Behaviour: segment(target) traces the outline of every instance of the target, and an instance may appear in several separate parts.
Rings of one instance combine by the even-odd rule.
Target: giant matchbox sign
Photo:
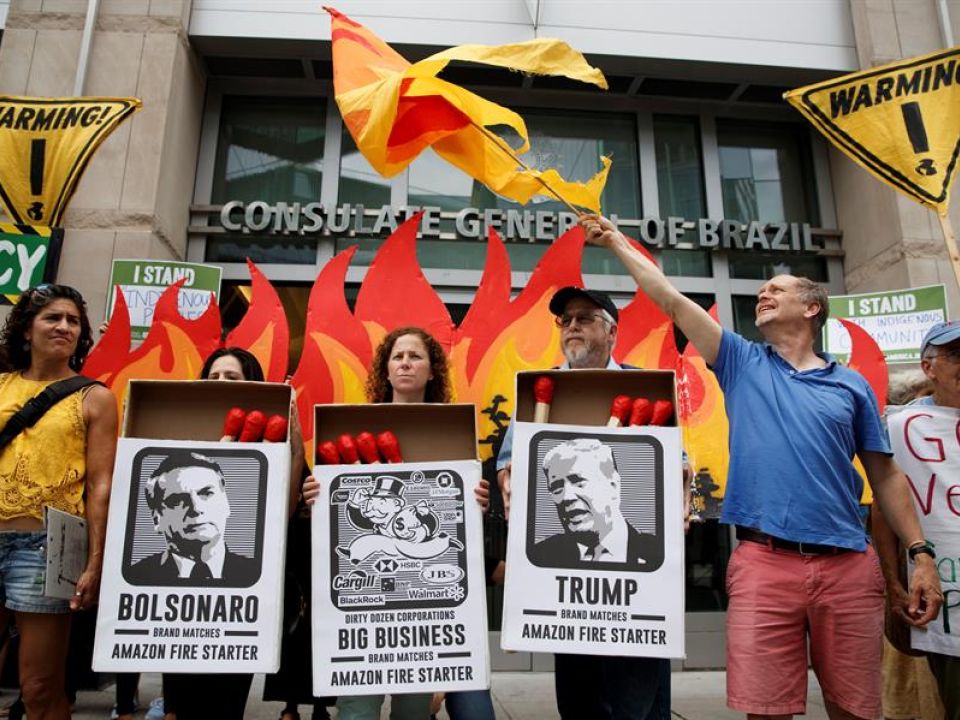
[[[235,672],[274,672],[279,665],[290,448],[289,442],[218,442],[221,420],[227,408],[237,404],[288,416],[291,400],[290,387],[263,383],[196,382],[179,383],[138,381],[132,384],[115,464],[93,666],[99,672],[221,672],[225,662]]]
[[[389,463],[317,465],[313,471],[323,490],[313,510],[313,616],[324,621],[312,623],[315,696],[472,690],[490,687],[481,511],[473,496],[482,474],[475,450],[473,408],[462,405],[317,406],[318,440],[366,431],[377,434],[396,427],[397,453]]]
[[[529,403],[520,402],[513,441],[512,487],[502,645],[506,650],[675,658],[684,656],[684,552],[680,428],[650,426],[610,427],[603,411],[617,394],[674,401],[673,373],[601,370],[550,372],[557,385],[548,423],[531,420]],[[523,373],[518,376],[518,398],[528,397],[532,378],[544,373]]]

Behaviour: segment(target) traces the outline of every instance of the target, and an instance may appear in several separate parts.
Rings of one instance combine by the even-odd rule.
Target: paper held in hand
[[[75,595],[77,583],[87,561],[88,546],[87,523],[85,519],[50,507],[44,507],[44,522],[47,537],[46,566],[44,589],[44,596],[65,599],[70,599]]]

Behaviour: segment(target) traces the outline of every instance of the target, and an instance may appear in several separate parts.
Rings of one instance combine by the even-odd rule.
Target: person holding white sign
[[[569,565],[583,561],[622,562],[631,556],[638,562],[657,544],[656,536],[630,541],[630,530],[619,508],[619,478],[610,448],[596,440],[582,439],[558,447],[544,458],[544,469],[566,533],[542,540],[534,549],[546,566]],[[668,720],[670,716],[670,663],[667,659],[655,658],[569,654],[555,654],[555,689],[557,706],[563,720],[629,718],[640,720]],[[623,369],[611,356],[617,338],[618,309],[606,293],[569,286],[556,292],[548,305],[561,332],[561,349],[567,361],[561,369]],[[497,460],[498,478],[506,510],[509,514],[513,427],[512,422],[505,434]],[[581,487],[570,493],[574,481]]]
[[[753,343],[717,324],[703,308],[674,289],[659,267],[643,255],[604,217],[586,216],[580,220],[589,243],[610,249],[643,290],[677,325],[715,372],[724,395],[730,426],[730,466],[721,522],[736,525],[740,542],[728,565],[727,662],[727,704],[754,717],[789,717],[806,709],[808,654],[820,682],[830,718],[876,718],[880,713],[883,583],[876,554],[867,542],[857,509],[863,482],[852,464],[855,453],[861,460],[883,513],[908,548],[925,544],[905,476],[893,460],[872,390],[862,376],[815,352],[814,343],[829,312],[826,290],[807,279],[781,274],[765,282],[757,294],[756,323],[766,343]],[[923,554],[917,558],[907,613],[921,626],[936,616],[943,599],[933,558]]]
[[[13,611],[21,639],[19,659],[21,689],[28,716],[33,720],[70,718],[70,709],[64,689],[64,674],[70,631],[70,611],[92,607],[98,598],[117,429],[116,399],[103,385],[90,384],[72,389],[45,410],[35,423],[24,427],[0,450],[0,594],[6,607]],[[22,294],[7,319],[0,338],[0,363],[6,372],[0,375],[0,423],[6,431],[13,418],[60,382],[75,379],[94,341],[84,299],[75,289],[62,285],[40,285]],[[46,536],[42,520],[45,505],[88,519],[88,562],[77,582],[74,597],[68,601],[43,596]]]
[[[415,327],[401,327],[390,332],[376,349],[366,387],[368,399],[374,403],[447,403],[451,401],[452,393],[447,358],[440,343],[423,329]],[[353,522],[361,523],[379,536],[396,536],[395,520],[403,504],[392,484],[388,482],[373,493],[353,497]],[[470,718],[474,720],[494,720],[494,710],[488,690],[447,694],[448,711],[452,718]],[[385,695],[340,696],[337,701],[338,718],[345,720],[378,720]],[[432,693],[392,694],[390,720],[426,720],[430,714]],[[310,505],[314,502],[319,492],[319,483],[312,476],[304,483],[303,496]],[[489,491],[484,481],[476,490],[476,501],[485,509],[489,501]],[[455,706],[458,702],[469,707],[470,714],[457,714]],[[371,509],[369,502],[374,501],[377,505]]]
[[[957,472],[960,467],[956,430],[960,415],[960,321],[940,322],[927,332],[921,344],[921,369],[932,384],[934,394],[916,400],[888,417],[889,428],[896,459],[904,468],[914,488],[913,496],[928,542],[907,548],[908,561],[913,565],[922,554],[933,558],[937,553],[946,560],[940,575],[946,598],[939,617],[922,633],[913,633],[912,648],[925,651],[930,668],[935,677],[947,720],[960,720],[960,621],[960,584],[957,579],[956,558],[960,557],[960,505],[956,482]],[[875,516],[874,530],[878,550],[885,565],[894,568],[897,563],[895,543],[885,518]],[[906,593],[897,580],[890,578],[887,583],[895,583],[891,593],[895,614],[910,625],[917,625],[909,610]]]

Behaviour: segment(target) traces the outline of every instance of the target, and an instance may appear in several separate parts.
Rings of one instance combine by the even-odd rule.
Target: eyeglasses
[[[960,363],[960,347],[949,347],[941,350],[936,356],[947,360],[953,363]]]
[[[68,299],[76,303],[79,308],[84,302],[81,293],[71,286],[48,283],[41,283],[25,291],[24,295],[31,299],[36,298],[43,300],[53,297]]]
[[[568,328],[575,320],[579,327],[589,327],[598,321],[609,322],[608,318],[601,314],[584,312],[584,313],[565,314],[554,318],[555,324],[561,328]]]

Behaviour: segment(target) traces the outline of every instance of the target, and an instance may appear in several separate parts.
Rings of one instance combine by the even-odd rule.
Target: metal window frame
[[[737,106],[722,102],[652,99],[619,96],[604,98],[598,109],[598,97],[584,93],[544,92],[535,94],[519,89],[497,89],[485,93],[495,101],[527,107],[631,113],[635,117],[642,213],[657,216],[659,204],[653,115],[697,116],[707,217],[722,218],[723,209],[716,124],[718,118],[757,121],[797,121],[788,109],[757,106]],[[326,131],[320,201],[329,206],[337,205],[343,125],[328,81],[240,80],[214,78],[209,85],[197,164],[194,204],[210,205],[224,96],[233,95],[292,97],[315,96],[326,105]],[[709,294],[716,298],[719,319],[724,326],[733,327],[733,295],[754,295],[761,281],[731,279],[728,252],[712,252],[712,277],[670,276],[671,281],[683,292]],[[826,142],[810,128],[810,142],[821,225],[835,228],[836,214]],[[444,301],[459,302],[477,289],[483,270],[424,268],[424,273]],[[264,264],[260,267],[273,281],[312,282],[320,269],[335,254],[335,240],[320,238],[314,265]],[[628,303],[636,288],[628,275],[584,274],[584,282],[610,293],[619,303]],[[827,256],[827,287],[831,294],[844,293],[842,256]],[[391,202],[396,208],[408,204],[408,172],[403,172],[391,181]],[[207,238],[190,237],[187,255],[191,261],[203,261]],[[244,263],[223,263],[225,280],[247,279],[248,273]],[[512,290],[519,291],[530,279],[531,272],[516,271],[511,274]],[[346,276],[349,282],[361,282],[366,273],[366,267],[351,267]],[[832,241],[832,249],[839,250],[839,241]]]

